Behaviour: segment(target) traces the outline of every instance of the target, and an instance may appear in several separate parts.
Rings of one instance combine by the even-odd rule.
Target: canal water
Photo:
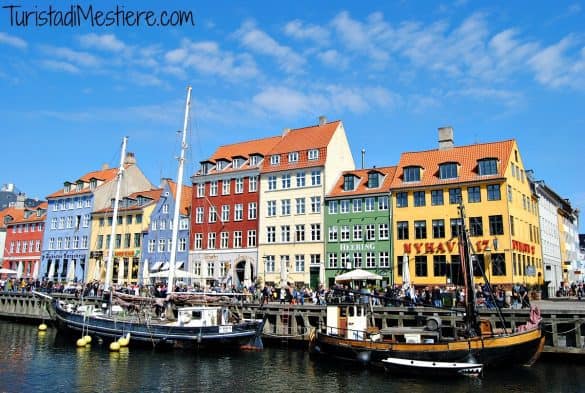
[[[566,362],[541,361],[531,368],[505,368],[501,370],[487,370],[483,379],[467,378],[445,380],[397,377],[381,371],[358,368],[346,363],[336,362],[316,362],[306,351],[295,349],[266,348],[263,352],[195,353],[184,351],[155,351],[144,348],[131,348],[119,353],[110,353],[106,345],[92,344],[91,348],[76,348],[75,340],[58,334],[51,327],[46,333],[38,333],[36,326],[0,321],[0,392],[228,392],[233,393],[256,392],[407,392],[411,393],[426,392],[585,392],[585,363],[581,360]]]

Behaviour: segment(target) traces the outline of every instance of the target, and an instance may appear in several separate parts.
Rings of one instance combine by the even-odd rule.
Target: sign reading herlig
[[[30,9],[25,9],[20,5],[6,5],[1,7],[9,12],[11,27],[79,27],[83,25],[88,25],[92,27],[159,27],[195,26],[195,19],[192,11],[178,10],[169,11],[165,10],[158,11],[129,9],[119,5],[110,9],[98,9],[92,5],[71,4],[68,8],[59,9],[49,5],[45,8],[41,8],[35,5]]]

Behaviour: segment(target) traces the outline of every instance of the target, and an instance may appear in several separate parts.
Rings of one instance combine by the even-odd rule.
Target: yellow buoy
[[[115,341],[111,343],[109,347],[110,351],[119,351],[120,349],[120,344],[117,342]]]
[[[86,343],[85,339],[81,338],[77,340],[77,347],[83,347],[87,344]]]
[[[38,327],[38,330],[41,331],[46,331],[47,329],[47,325],[45,323],[41,323]]]
[[[86,335],[82,338],[87,342],[85,343],[89,344],[93,341],[92,340],[91,336],[87,335]]]
[[[119,343],[121,347],[125,347],[129,345],[130,338],[130,334],[126,334],[128,335],[122,337],[118,339],[118,343]]]

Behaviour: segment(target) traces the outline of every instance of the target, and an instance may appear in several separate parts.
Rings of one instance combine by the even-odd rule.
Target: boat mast
[[[120,164],[117,175],[117,181],[112,222],[112,227],[109,244],[105,283],[104,286],[104,290],[106,291],[110,288],[110,284],[113,267],[113,255],[114,243],[116,232],[116,227],[120,193],[121,185],[121,180],[123,175],[124,169],[125,154],[127,142],[128,137],[124,137],[123,140],[121,153]]]
[[[177,178],[177,187],[175,201],[173,221],[171,251],[169,265],[168,292],[172,292],[174,289],[174,281],[176,256],[176,252],[178,245],[179,212],[180,212],[182,191],[183,175],[183,170],[185,158],[185,153],[187,148],[186,135],[190,105],[191,92],[192,88],[188,85],[187,90],[187,96],[185,108],[183,131],[182,132],[181,151],[179,159],[178,157],[179,164]]]
[[[459,216],[461,223],[459,234],[459,250],[461,262],[461,266],[464,274],[466,291],[465,296],[465,322],[467,334],[472,337],[477,335],[477,327],[478,323],[477,318],[476,303],[476,299],[473,270],[473,262],[470,250],[470,244],[465,222],[465,217],[464,206],[461,199],[458,208],[459,212]]]

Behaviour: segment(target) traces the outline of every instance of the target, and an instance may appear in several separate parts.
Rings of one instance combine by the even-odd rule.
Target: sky
[[[185,182],[218,146],[280,134],[284,128],[298,128],[317,124],[319,116],[343,121],[357,167],[361,165],[361,149],[365,149],[365,167],[396,165],[402,152],[436,149],[439,126],[453,126],[456,146],[516,138],[526,169],[581,211],[585,210],[585,184],[582,171],[585,136],[585,3],[581,1],[321,1],[217,1],[210,2],[164,1],[77,1],[87,11],[115,12],[117,3],[125,11],[151,12],[157,17],[177,11],[191,11],[194,23],[151,26],[116,23],[99,26],[84,21],[75,26],[35,25],[35,17],[48,10],[48,2],[0,1],[0,173],[0,183],[13,183],[30,197],[42,198],[105,163],[118,166],[122,138],[128,135],[128,150],[134,152],[139,166],[155,186],[162,177],[176,178],[187,85],[193,86]],[[28,25],[17,26],[15,12],[29,11]],[[61,0],[52,7],[66,13],[69,3]],[[585,217],[580,219],[580,232],[585,234]]]

